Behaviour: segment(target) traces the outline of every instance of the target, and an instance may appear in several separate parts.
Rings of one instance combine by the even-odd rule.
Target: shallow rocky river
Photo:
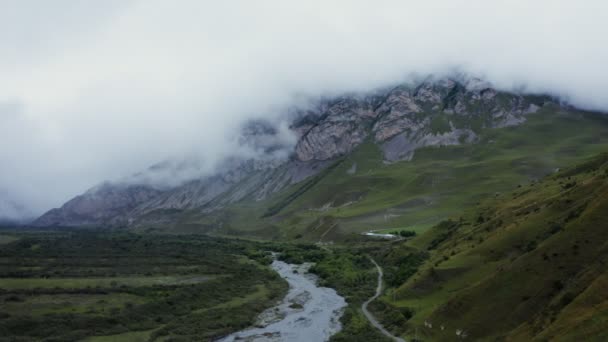
[[[255,326],[232,334],[222,339],[223,342],[241,341],[245,342],[278,341],[298,341],[307,342],[326,341],[341,329],[340,318],[346,305],[344,298],[338,295],[334,289],[318,286],[316,276],[307,272],[312,264],[295,265],[276,260],[271,265],[274,270],[289,283],[290,288],[287,294],[279,304],[261,313]]]

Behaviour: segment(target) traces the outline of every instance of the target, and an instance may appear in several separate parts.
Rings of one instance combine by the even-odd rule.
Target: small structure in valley
[[[387,239],[392,239],[397,237],[396,235],[392,234],[386,234],[374,233],[371,231],[369,232],[362,233],[362,235],[372,237]]]

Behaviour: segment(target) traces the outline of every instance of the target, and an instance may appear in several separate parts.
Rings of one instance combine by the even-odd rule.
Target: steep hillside
[[[394,306],[410,309],[414,314],[407,324],[397,329],[426,340],[454,341],[458,333],[469,340],[484,340],[519,341],[526,340],[603,341],[608,338],[608,294],[605,290],[608,280],[608,154],[603,154],[575,167],[563,170],[540,181],[523,185],[512,192],[500,194],[449,220],[444,221],[405,245],[429,252],[429,258],[409,280],[390,293],[384,300]]]

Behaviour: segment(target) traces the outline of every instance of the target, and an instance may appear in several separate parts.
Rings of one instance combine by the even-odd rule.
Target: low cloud
[[[4,142],[0,148],[0,188],[5,196],[39,214],[103,180],[125,178],[161,161],[196,161],[193,176],[207,171],[228,155],[260,152],[240,144],[235,136],[249,120],[264,120],[284,130],[287,110],[305,99],[355,91],[364,91],[406,80],[415,75],[462,72],[484,78],[502,89],[520,89],[557,95],[582,108],[608,111],[608,47],[604,42],[608,27],[605,17],[608,7],[605,1],[516,0],[507,2],[471,0],[391,1],[187,1],[174,2],[158,0],[85,2],[74,0],[10,0],[0,3],[0,132]],[[286,134],[281,144],[288,147],[294,140]]]

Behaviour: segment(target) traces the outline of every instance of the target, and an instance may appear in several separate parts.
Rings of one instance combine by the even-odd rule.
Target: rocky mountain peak
[[[142,183],[104,184],[74,198],[58,209],[51,210],[35,222],[40,225],[64,224],[71,225],[119,223],[127,224],[158,210],[174,210],[195,209],[208,212],[242,200],[261,200],[282,189],[318,173],[342,156],[347,155],[366,140],[378,144],[387,163],[411,159],[417,149],[427,146],[452,145],[475,142],[481,130],[485,128],[510,126],[522,123],[528,114],[537,110],[550,99],[540,96],[529,96],[498,91],[482,80],[474,79],[440,79],[428,78],[416,84],[403,84],[366,94],[349,94],[331,99],[323,99],[305,109],[294,111],[292,123],[283,127],[263,120],[254,120],[243,127],[238,143],[249,148],[252,155],[231,157],[220,164],[212,174],[196,177],[187,182],[160,189]],[[170,163],[156,167],[161,171],[174,165]]]
[[[338,100],[330,105],[324,112],[317,115],[320,119],[309,125],[308,129],[299,140],[295,150],[297,158],[302,161],[319,160],[329,160],[349,153],[370,136],[377,143],[382,145],[385,153],[385,159],[390,162],[411,158],[415,149],[431,145],[448,145],[474,141],[478,130],[487,127],[499,127],[517,124],[525,121],[525,115],[538,109],[545,99],[532,98],[517,94],[499,92],[480,80],[471,78],[464,83],[451,79],[434,79],[430,78],[416,85],[404,84],[389,90],[375,103],[369,97],[361,96]]]

